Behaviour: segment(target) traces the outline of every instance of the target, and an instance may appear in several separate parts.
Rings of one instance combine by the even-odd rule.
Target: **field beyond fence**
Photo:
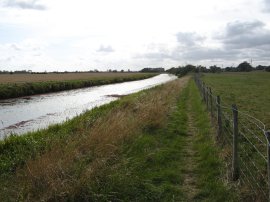
[[[234,103],[230,106],[222,101],[222,97],[213,93],[211,88],[206,85],[202,80],[200,74],[195,74],[195,81],[200,91],[203,101],[206,103],[207,109],[211,115],[213,124],[216,126],[217,130],[216,140],[224,149],[224,155],[228,164],[229,172],[229,178],[233,181],[239,181],[240,183],[241,190],[246,190],[247,197],[257,201],[265,201],[269,200],[270,186],[270,147],[269,143],[270,139],[270,134],[265,125],[262,121],[238,109],[236,103]]]

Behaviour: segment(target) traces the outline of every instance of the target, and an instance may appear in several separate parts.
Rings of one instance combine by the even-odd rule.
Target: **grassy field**
[[[236,197],[225,184],[223,176],[224,166],[219,155],[220,151],[215,147],[208,116],[200,100],[199,94],[193,81],[188,82],[189,78],[185,77],[161,86],[124,97],[117,101],[90,111],[61,125],[53,126],[46,130],[17,137],[12,137],[0,143],[0,201],[7,201],[19,200],[36,201],[171,201],[237,201]]]
[[[236,73],[204,74],[203,79],[208,86],[212,87],[212,90],[215,95],[220,95],[222,100],[225,105],[231,106],[231,104],[237,104],[239,110],[247,113],[254,116],[262,121],[270,128],[270,86],[270,72],[251,72],[245,73],[235,72]]]
[[[152,73],[77,73],[55,74],[52,73],[48,74],[6,74],[0,75],[0,99],[5,99],[32,95],[73,89],[94,86],[107,84],[114,83],[120,83],[120,82],[136,80],[145,79],[157,75]]]

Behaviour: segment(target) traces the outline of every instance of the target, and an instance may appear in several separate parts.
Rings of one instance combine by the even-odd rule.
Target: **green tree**
[[[243,72],[248,72],[253,70],[252,66],[247,62],[245,61],[241,63],[240,63],[237,68],[238,71]]]

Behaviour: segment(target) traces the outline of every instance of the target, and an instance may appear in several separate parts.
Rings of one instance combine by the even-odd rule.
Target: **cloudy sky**
[[[138,70],[144,67],[168,67],[183,65],[190,63],[196,65],[206,65],[235,66],[243,61],[248,61],[252,59],[253,65],[261,64],[270,65],[270,0],[228,0],[224,1],[210,0],[77,0],[0,0],[0,70],[30,69],[34,71],[68,71],[98,69],[102,70],[113,69],[126,69]]]

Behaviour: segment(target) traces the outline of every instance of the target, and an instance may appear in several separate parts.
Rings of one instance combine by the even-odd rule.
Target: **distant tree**
[[[179,77],[181,77],[189,73],[189,72],[193,72],[197,71],[197,70],[196,66],[188,64],[188,65],[181,67],[182,66],[176,67],[178,68],[173,67],[167,70],[166,72],[177,75]]]
[[[163,68],[144,68],[139,72],[163,72],[166,70]]]
[[[121,72],[123,73],[124,71],[122,68]]]
[[[248,72],[253,70],[252,66],[247,62],[245,61],[241,63],[240,63],[237,68],[238,71],[243,72]]]
[[[225,69],[225,72],[230,72],[231,71],[231,67],[225,67],[224,71]]]
[[[267,67],[266,66],[258,65],[256,68],[256,70],[263,70]]]
[[[265,71],[270,72],[270,66],[266,66],[268,67],[265,67]]]
[[[210,72],[213,73],[220,73],[221,72],[221,68],[216,66],[215,64],[214,66],[210,66]]]
[[[12,73],[12,71],[8,71],[4,70],[2,71],[0,71],[0,74],[8,74]]]
[[[207,68],[204,66],[199,65],[197,68],[198,72],[204,72],[204,73],[208,72]]]
[[[226,72],[232,72],[236,71],[236,68],[232,67],[227,67],[223,70]]]
[[[176,74],[177,68],[173,67],[171,68],[166,70],[166,72],[170,73],[171,74]]]

